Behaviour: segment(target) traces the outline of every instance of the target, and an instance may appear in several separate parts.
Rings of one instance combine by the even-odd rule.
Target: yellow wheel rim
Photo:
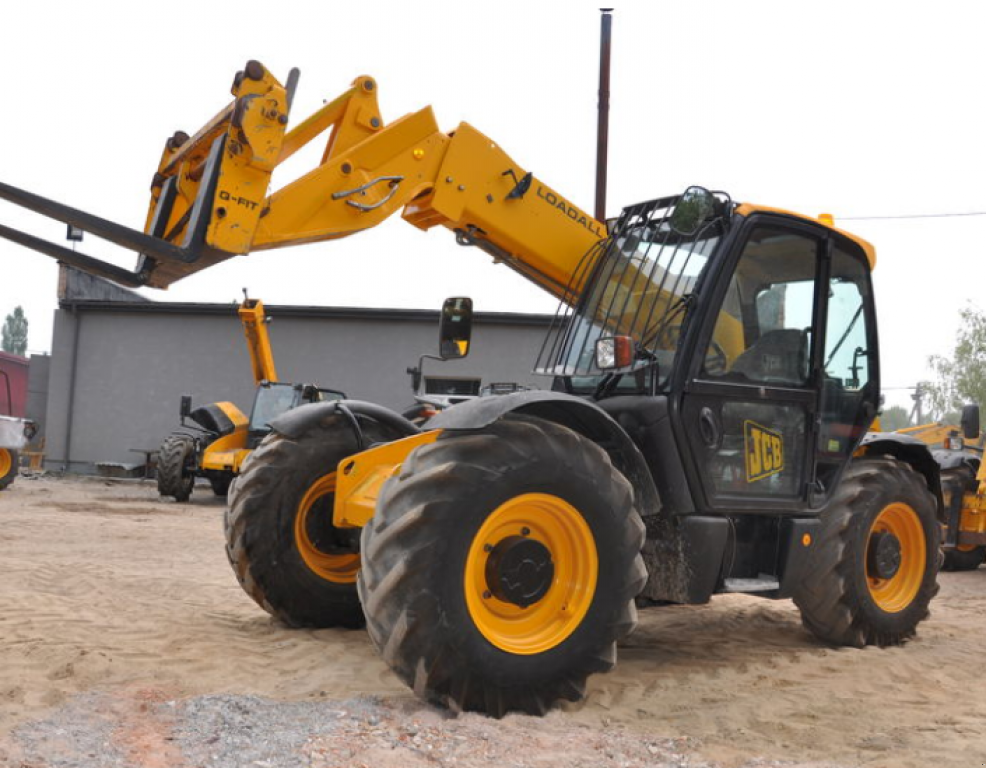
[[[359,570],[360,560],[359,554],[328,554],[318,549],[312,541],[308,533],[308,522],[317,502],[329,494],[334,494],[336,487],[336,474],[333,472],[322,477],[312,484],[299,504],[294,524],[296,546],[305,564],[320,577],[329,581],[342,584],[354,584]],[[315,514],[325,514],[324,510]]]
[[[545,494],[524,494],[507,501],[490,514],[474,538],[466,559],[464,581],[467,608],[475,625],[487,640],[499,649],[516,654],[531,655],[550,650],[568,638],[582,622],[594,598],[598,575],[598,557],[594,538],[588,525],[576,508],[556,496]],[[491,552],[500,543],[519,536],[532,539],[547,549],[554,567],[553,577],[543,596],[527,608],[500,599],[491,593],[486,572]]]
[[[881,578],[867,566],[867,580],[870,594],[879,608],[888,613],[900,612],[908,607],[918,594],[925,574],[927,562],[925,535],[920,519],[912,507],[900,502],[889,505],[882,510],[873,523],[867,541],[867,545],[876,533],[888,533],[895,536],[900,546],[900,564],[895,574],[889,578]]]
[[[10,452],[6,449],[0,449],[0,478],[4,477],[9,473],[12,466],[12,458]]]

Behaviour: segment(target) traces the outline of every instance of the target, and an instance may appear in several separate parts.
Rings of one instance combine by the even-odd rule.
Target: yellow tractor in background
[[[722,592],[795,600],[807,630],[833,646],[897,645],[913,637],[936,592],[943,504],[940,471],[925,443],[905,435],[867,433],[880,401],[878,341],[871,275],[876,256],[870,243],[814,218],[733,200],[700,187],[629,206],[609,224],[587,213],[515,162],[496,143],[466,123],[444,133],[428,107],[388,124],[381,118],[374,79],[360,75],[349,90],[288,130],[296,70],[283,83],[253,60],[233,79],[233,101],[192,137],[179,133],[168,140],[155,176],[145,230],[136,231],[2,183],[0,197],[139,251],[136,270],[126,270],[0,225],[0,235],[113,280],[159,287],[247,251],[340,238],[377,225],[396,213],[421,230],[444,226],[463,245],[476,246],[560,299],[560,309],[534,368],[552,380],[552,390],[518,392],[457,404],[429,420],[423,430],[385,407],[351,400],[312,404],[284,412],[239,469],[226,518],[227,554],[241,584],[262,608],[292,626],[365,625],[385,661],[418,696],[462,711],[543,713],[558,701],[583,698],[588,677],[616,664],[616,644],[636,626],[638,604],[703,603]],[[268,195],[272,170],[326,130],[329,137],[318,166]],[[444,316],[440,334],[449,349],[468,344],[468,311]]]
[[[986,559],[986,467],[982,461],[986,437],[980,430],[979,404],[968,404],[962,409],[960,425],[935,422],[902,429],[898,432],[917,438],[928,444],[940,469],[946,516],[943,544],[944,559],[942,569],[948,571],[976,570]]]
[[[262,301],[245,297],[238,310],[249,350],[253,375],[257,387],[249,417],[233,403],[226,401],[209,404],[192,409],[190,396],[182,396],[180,414],[183,431],[173,433],[164,440],[158,452],[156,475],[159,494],[186,502],[192,493],[196,476],[207,478],[216,496],[224,496],[246,457],[269,432],[271,420],[290,409],[306,403],[345,399],[345,393],[308,384],[283,383],[278,380],[267,328],[268,319]],[[195,426],[185,424],[189,418]]]

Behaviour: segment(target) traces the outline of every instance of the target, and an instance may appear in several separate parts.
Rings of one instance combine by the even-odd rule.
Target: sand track
[[[242,593],[224,557],[221,527],[222,503],[200,488],[186,506],[159,500],[151,483],[23,477],[0,496],[0,745],[16,726],[45,717],[80,694],[141,689],[164,691],[178,697],[233,693],[304,702],[370,695],[399,708],[423,710],[377,657],[362,631],[298,631],[278,625]],[[986,765],[986,686],[980,678],[986,633],[986,568],[970,573],[941,575],[942,590],[916,640],[897,649],[831,649],[817,643],[804,630],[790,601],[770,602],[742,596],[719,597],[708,606],[659,608],[642,611],[640,628],[622,647],[616,671],[591,679],[588,700],[549,722],[600,729],[619,728],[651,737],[688,737],[702,758],[736,765],[754,757],[886,767]]]

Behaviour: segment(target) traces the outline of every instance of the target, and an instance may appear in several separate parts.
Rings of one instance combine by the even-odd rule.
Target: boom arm
[[[277,382],[278,378],[274,362],[267,326],[267,320],[262,302],[257,299],[250,299],[245,297],[239,308],[238,312],[247,342],[255,384],[259,385],[262,381]]]
[[[384,126],[377,103],[375,80],[359,76],[349,89],[289,131],[285,130],[298,71],[293,70],[285,87],[258,62],[252,61],[233,79],[233,101],[192,137],[179,132],[168,140],[151,187],[151,200],[143,233],[0,183],[0,197],[73,225],[141,253],[135,270],[131,272],[0,225],[0,235],[80,268],[128,284],[165,288],[178,280],[240,253],[344,237],[379,224],[400,209],[405,220],[425,231],[439,224],[453,231],[460,244],[477,245],[556,296],[563,297],[584,254],[606,234],[605,226],[519,166],[491,140],[464,122],[450,134],[439,131],[430,106]],[[272,171],[325,131],[330,133],[319,165],[272,194],[268,194]]]

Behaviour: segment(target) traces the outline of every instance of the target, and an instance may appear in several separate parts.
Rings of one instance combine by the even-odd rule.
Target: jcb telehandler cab
[[[385,661],[419,696],[464,710],[542,712],[559,700],[582,698],[587,677],[616,663],[616,643],[635,627],[637,604],[700,603],[723,591],[794,599],[810,632],[835,645],[894,645],[912,637],[936,591],[942,506],[939,470],[923,442],[900,435],[866,435],[879,401],[879,358],[871,279],[875,253],[868,243],[808,217],[733,201],[701,189],[632,206],[609,228],[513,161],[494,142],[464,122],[449,134],[439,130],[428,108],[386,125],[380,117],[373,78],[358,77],[351,89],[287,132],[295,75],[283,86],[256,61],[233,80],[234,101],[191,138],[177,134],[167,145],[156,174],[145,232],[137,232],[0,183],[0,197],[101,234],[142,253],[132,273],[0,226],[0,235],[112,278],[160,287],[248,250],[338,238],[375,226],[395,212],[420,229],[443,226],[560,298],[563,308],[536,364],[557,389],[474,399],[438,414],[423,431],[386,407],[351,400],[300,406],[273,420],[269,434],[242,465],[226,518],[227,554],[241,585],[266,611],[295,626],[365,625]],[[267,196],[272,169],[322,132],[331,129],[319,166]]]

